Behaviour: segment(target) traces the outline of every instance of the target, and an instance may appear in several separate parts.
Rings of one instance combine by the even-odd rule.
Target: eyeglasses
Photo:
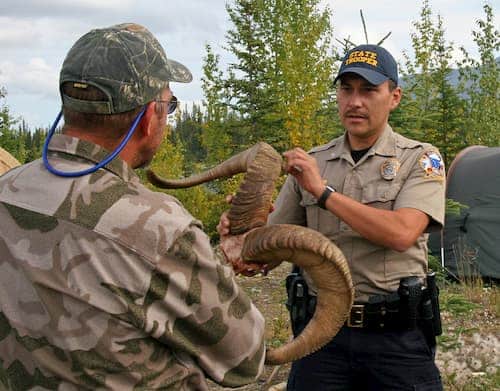
[[[168,114],[172,114],[176,110],[178,103],[176,96],[172,96],[170,100],[168,100],[170,101],[158,99],[154,101],[160,103],[166,103],[167,105],[167,112]]]

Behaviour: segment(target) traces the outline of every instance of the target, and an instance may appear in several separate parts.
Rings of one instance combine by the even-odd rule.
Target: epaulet
[[[408,149],[413,149],[419,147],[425,147],[431,144],[429,144],[411,139],[401,135],[402,134],[396,133],[395,132],[396,142],[397,146],[401,148]]]
[[[319,146],[314,147],[307,152],[310,154],[311,154],[327,150],[336,145],[338,141],[338,138],[336,138],[327,143]]]

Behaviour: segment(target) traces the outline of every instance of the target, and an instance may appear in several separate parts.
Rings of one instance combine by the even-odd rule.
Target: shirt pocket
[[[333,213],[318,206],[316,198],[304,191],[301,205],[306,211],[307,227],[311,228],[320,232],[324,235],[331,239],[339,232],[340,221]]]
[[[378,182],[378,183],[371,184],[363,188],[362,199],[362,203],[367,205],[378,209],[389,210],[393,210],[394,205],[395,201],[401,187],[396,183],[382,183]]]

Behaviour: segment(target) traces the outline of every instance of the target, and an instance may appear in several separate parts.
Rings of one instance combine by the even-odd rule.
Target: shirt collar
[[[390,125],[388,123],[382,133],[370,150],[367,152],[367,156],[378,154],[377,155],[392,157],[396,156],[396,139],[395,134]],[[332,160],[342,158],[351,161],[351,149],[347,137],[347,131],[344,135],[338,138],[331,144],[332,150],[328,159],[326,160]]]
[[[396,157],[396,135],[389,124],[387,124],[383,132],[371,149],[370,154],[375,154],[388,157]]]
[[[335,143],[332,144],[332,150],[330,155],[328,159],[326,160],[332,160],[340,158],[350,160],[350,148],[349,144],[347,140],[347,133],[344,133],[344,135],[336,139]]]
[[[111,153],[100,146],[84,140],[61,134],[56,134],[52,139],[48,148],[50,152],[57,152],[72,155],[87,160],[96,164],[103,160],[103,159]],[[119,157],[118,156],[109,163],[103,168],[118,176],[123,180],[128,182],[132,181],[136,182],[140,181],[138,176],[128,164]]]

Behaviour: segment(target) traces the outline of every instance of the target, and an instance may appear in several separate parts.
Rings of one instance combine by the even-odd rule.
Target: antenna
[[[344,38],[341,40],[336,38],[336,41],[343,45],[343,46],[346,52],[351,46],[351,48],[356,46],[358,45],[351,41],[350,37],[346,38]],[[365,20],[362,9],[360,9],[360,15],[362,23],[365,38],[366,44],[369,44],[369,39]],[[381,45],[392,33],[390,30],[382,39],[378,41],[377,45]]]
[[[377,45],[381,45],[391,34],[391,32],[387,33],[377,44]]]
[[[360,14],[364,31],[365,36],[366,44],[369,44],[369,41],[366,26],[365,21],[362,10],[360,8]]]

